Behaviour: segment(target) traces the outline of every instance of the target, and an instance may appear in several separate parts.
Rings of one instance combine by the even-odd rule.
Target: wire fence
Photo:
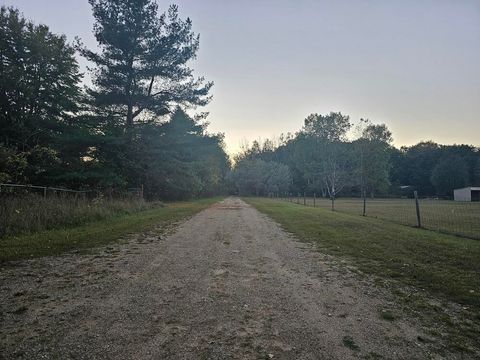
[[[334,200],[333,210],[356,215],[361,215],[376,218],[414,227],[419,227],[445,233],[476,239],[480,239],[480,202],[462,202],[450,200],[442,200],[429,198],[421,199],[414,199],[400,198],[338,198]],[[317,197],[312,194],[284,194],[281,199],[302,205],[332,210],[332,204],[332,199]]]
[[[15,196],[28,195],[38,195],[46,198],[54,196],[57,197],[70,197],[88,199],[92,199],[100,197],[105,197],[118,199],[119,198],[130,198],[132,197],[143,198],[143,186],[138,188],[118,189],[113,188],[89,190],[74,190],[66,188],[53,187],[33,185],[15,184],[0,183],[0,195],[8,196],[9,195]]]
[[[93,190],[75,190],[62,188],[31,185],[5,184],[1,183],[0,188],[0,240],[4,237],[24,233],[30,233],[62,227],[80,225],[92,221],[100,220],[114,215],[130,213],[150,208],[155,205],[144,201],[142,188],[134,188],[122,190],[111,189]]]

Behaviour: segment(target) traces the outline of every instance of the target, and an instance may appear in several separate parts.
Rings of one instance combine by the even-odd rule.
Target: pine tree
[[[163,115],[170,113],[174,106],[181,104],[189,106],[205,105],[210,101],[209,90],[213,84],[201,78],[195,79],[191,68],[186,64],[195,57],[199,47],[199,37],[193,33],[190,19],[183,20],[179,18],[177,6],[171,6],[167,12],[159,15],[157,3],[152,0],[89,0],[92,7],[95,20],[94,32],[101,51],[97,53],[80,47],[81,53],[96,66],[94,73],[94,87],[88,91],[94,107],[105,109],[114,118],[117,125],[129,129],[137,122],[154,120]]]

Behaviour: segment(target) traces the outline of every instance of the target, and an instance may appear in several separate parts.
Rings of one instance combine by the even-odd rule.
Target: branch
[[[155,76],[153,75],[151,79],[150,84],[148,90],[148,96],[152,95],[151,94],[154,82]]]

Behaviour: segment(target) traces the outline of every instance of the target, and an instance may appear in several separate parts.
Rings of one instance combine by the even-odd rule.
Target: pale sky
[[[283,132],[294,132],[300,129],[306,116],[311,112],[324,113],[341,110],[355,121],[365,116],[375,123],[386,123],[393,133],[396,146],[410,145],[422,140],[432,140],[442,143],[469,143],[480,147],[480,0],[404,0],[400,1],[378,0],[323,1],[303,0],[178,0],[181,16],[192,18],[194,30],[201,35],[199,57],[192,65],[196,72],[215,82],[212,103],[200,111],[209,111],[210,132],[225,132],[228,152],[237,152],[242,141],[277,136]],[[77,35],[88,45],[94,47],[95,41],[91,32],[93,21],[88,0],[0,0],[0,4],[17,6],[31,21],[48,24],[53,32],[66,34],[70,41]],[[172,1],[158,1],[161,9],[166,9]]]

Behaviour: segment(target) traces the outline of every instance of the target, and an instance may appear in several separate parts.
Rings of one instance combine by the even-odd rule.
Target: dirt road
[[[0,276],[1,341],[3,358],[140,359],[322,359],[377,358],[400,359],[430,358],[427,349],[416,339],[421,333],[412,322],[404,319],[389,321],[382,318],[382,311],[391,310],[396,306],[387,293],[371,284],[369,280],[349,270],[347,265],[312,249],[310,245],[299,242],[287,234],[274,222],[237,198],[229,198],[185,221],[169,236],[161,236],[155,231],[133,237],[127,242],[107,247],[102,252],[91,255],[70,254],[62,257],[37,259],[3,269]]]

